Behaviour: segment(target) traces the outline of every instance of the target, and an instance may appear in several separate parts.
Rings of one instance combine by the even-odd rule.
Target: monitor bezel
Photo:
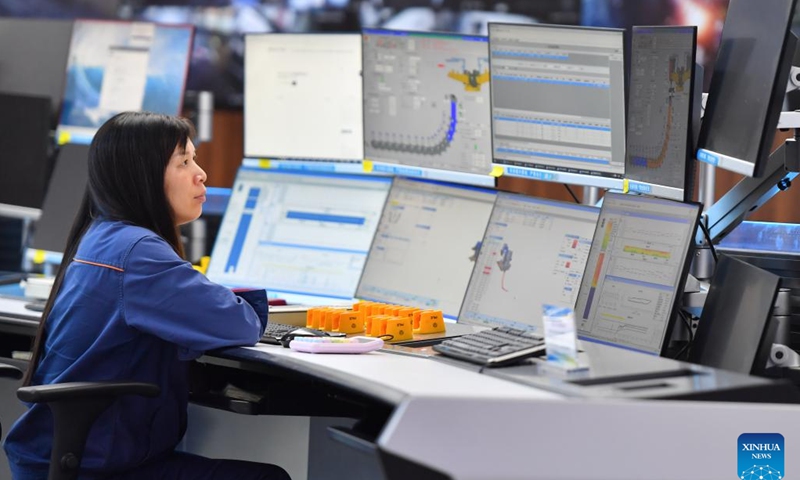
[[[453,188],[472,190],[493,194],[495,204],[500,192],[495,189],[466,184],[459,184],[426,178],[418,177],[414,177],[394,176],[390,187],[377,225],[376,230],[369,248],[364,266],[356,286],[354,297],[356,301],[372,301],[386,303],[385,301],[359,295],[359,291],[362,285],[364,276],[369,258],[377,240],[378,232],[394,189],[395,189],[399,182],[406,181],[433,184]],[[458,312],[455,316],[442,313],[443,317],[448,320],[457,320],[463,305],[463,300],[466,294],[466,288],[464,294],[461,299],[462,305],[459,306]],[[488,225],[488,221],[484,231],[484,236]],[[490,212],[489,218],[492,216]],[[472,273],[470,272],[470,280]],[[495,209],[493,204],[492,209]]]
[[[360,72],[362,79],[360,83],[362,102],[363,104],[363,36],[358,32],[287,32],[283,33],[275,32],[253,32],[244,34],[245,58],[243,88],[243,103],[242,107],[243,123],[243,150],[245,158],[265,159],[290,162],[295,161],[313,162],[323,164],[329,163],[344,164],[358,164],[362,162],[364,157],[363,140],[364,125],[363,108],[361,118],[362,141],[361,152],[361,158],[347,158],[300,156],[286,156],[248,152],[247,131],[247,99],[248,83],[246,74],[248,61],[247,50],[248,38],[257,37],[283,36],[304,37],[324,37],[328,38],[343,37],[354,37],[359,39],[359,47],[361,51],[358,55],[361,63]],[[361,106],[355,104],[355,109]]]
[[[366,126],[364,129],[363,142],[364,162],[370,162],[370,169],[381,173],[410,178],[419,178],[448,183],[470,185],[489,188],[495,188],[497,184],[496,177],[493,173],[492,142],[491,133],[492,127],[490,118],[489,127],[489,150],[490,160],[487,172],[483,174],[429,167],[390,162],[385,160],[374,160],[367,157],[367,141]],[[361,31],[362,39],[362,97],[361,108],[363,125],[366,125],[366,76],[364,69],[366,52],[364,37],[368,35],[414,36],[440,37],[448,39],[465,41],[471,39],[487,43],[487,57],[489,61],[489,72],[491,80],[491,66],[488,36],[450,32],[379,28],[363,28]],[[491,81],[485,84],[489,94],[489,108],[491,113]]]
[[[618,176],[592,175],[568,172],[562,172],[552,169],[513,165],[497,162],[494,153],[495,149],[493,88],[490,92],[491,135],[492,151],[492,166],[502,168],[502,174],[514,177],[580,186],[601,188],[615,190],[623,190],[625,173]],[[516,28],[533,28],[616,33],[621,34],[623,59],[623,114],[625,123],[623,127],[625,136],[627,137],[627,102],[629,83],[629,49],[628,34],[624,28],[599,27],[568,25],[542,24],[521,24],[501,22],[490,22],[487,27],[488,31],[490,68],[490,80],[493,74],[491,66],[492,38],[491,33],[493,26],[508,26]]]
[[[607,192],[606,195],[617,196],[624,200],[629,200],[633,199],[649,201],[670,202],[694,207],[696,211],[688,238],[686,253],[676,288],[670,308],[670,313],[665,326],[660,348],[657,352],[645,350],[584,335],[579,333],[578,338],[582,340],[611,346],[650,355],[666,357],[669,352],[670,342],[682,303],[684,290],[688,277],[696,244],[694,240],[702,211],[702,204],[698,202],[680,202],[670,199],[642,195],[634,196],[616,192]],[[598,224],[603,215],[603,210],[607,203],[603,201],[598,219]],[[593,237],[592,246],[594,246],[595,237]],[[594,234],[597,235],[597,227]],[[577,296],[580,297],[581,291]],[[584,271],[584,279],[586,274]],[[591,257],[591,250],[589,256]]]
[[[750,177],[760,177],[764,174],[771,150],[782,108],[783,100],[795,50],[798,42],[791,29],[793,14],[796,13],[797,0],[790,0],[792,13],[787,18],[781,50],[779,53],[776,71],[771,75],[772,83],[766,102],[766,116],[758,134],[759,141],[756,156],[752,161],[735,157],[703,147],[712,133],[711,129],[718,103],[737,101],[740,99],[719,99],[719,95],[714,94],[719,88],[720,82],[724,81],[724,75],[717,75],[717,67],[722,68],[718,60],[723,54],[726,29],[729,25],[727,15],[720,39],[720,45],[709,89],[709,95],[701,125],[696,154],[696,160]],[[727,11],[730,12],[730,4]]]
[[[238,169],[231,188],[231,197],[235,194],[235,188],[243,173],[244,172],[253,172],[265,175],[286,175],[298,177],[323,178],[330,178],[340,180],[353,180],[385,183],[389,185],[384,202],[380,210],[382,214],[394,181],[391,177],[371,175],[358,173],[344,173],[328,171],[276,169],[261,168],[242,164]],[[265,287],[269,293],[280,293],[325,299],[331,302],[344,302],[344,298],[328,295],[324,295],[307,292],[297,292],[275,287]],[[220,228],[228,213],[229,200],[220,222]],[[215,255],[213,255],[216,243],[211,246],[211,262],[214,262]],[[370,244],[371,249],[377,229],[377,225]],[[355,299],[355,289],[354,294],[350,300]],[[358,277],[360,283],[361,275]],[[365,265],[367,259],[365,255]],[[211,264],[209,263],[209,272]],[[379,216],[378,225],[380,220]]]
[[[184,30],[189,31],[189,36],[186,54],[184,60],[183,74],[177,108],[173,116],[180,116],[183,111],[185,97],[196,30],[194,25],[181,23],[175,24],[170,24],[133,20],[99,19],[82,17],[74,19],[68,52],[68,58],[65,66],[66,70],[63,90],[61,98],[61,105],[56,122],[56,136],[58,144],[71,143],[89,145],[95,134],[102,124],[96,127],[85,127],[63,123],[69,78],[69,70],[71,66],[71,62],[73,41],[81,25],[87,25],[92,24],[96,25],[105,24],[127,25],[146,24],[152,25],[157,29]],[[91,130],[92,133],[80,131],[84,129]],[[123,112],[116,112],[115,115]]]
[[[497,191],[494,205],[481,241],[481,251],[485,243],[487,235],[491,227],[493,217],[500,201],[504,198],[526,201],[533,203],[549,205],[558,208],[571,208],[595,213],[599,219],[600,208],[595,206],[547,198],[543,198],[509,191]],[[463,297],[457,318],[457,322],[466,325],[481,326],[485,325],[469,321],[462,321],[462,316],[465,312],[466,307],[465,304],[469,291],[471,285],[478,271],[478,259],[481,253],[478,252],[468,284]],[[532,315],[538,315],[538,312],[533,312]],[[585,275],[585,267],[583,272]]]
[[[630,126],[630,122],[626,122],[626,172],[625,181],[627,185],[627,191],[634,193],[641,193],[682,202],[688,202],[692,200],[693,194],[693,181],[695,174],[695,157],[693,153],[695,149],[693,133],[695,119],[699,119],[699,112],[695,112],[696,105],[694,101],[695,91],[698,87],[695,76],[697,72],[696,63],[697,37],[697,27],[692,25],[685,26],[633,26],[630,35],[630,59],[632,64],[634,54],[636,50],[634,46],[634,38],[638,32],[645,30],[660,32],[679,32],[683,30],[692,30],[692,43],[690,68],[691,72],[691,79],[689,83],[688,100],[688,112],[685,152],[686,157],[684,165],[683,188],[672,187],[651,182],[628,178],[628,162],[629,156],[628,141],[630,137],[627,130]],[[633,91],[634,82],[630,74],[628,95]]]

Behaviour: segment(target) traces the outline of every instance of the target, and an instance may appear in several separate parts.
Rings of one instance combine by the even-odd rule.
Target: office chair
[[[52,412],[54,421],[54,437],[48,475],[48,480],[74,480],[78,476],[81,459],[90,428],[99,415],[103,412],[121,395],[138,395],[151,398],[160,394],[160,388],[153,384],[133,382],[71,382],[69,383],[21,387],[17,391],[17,395],[20,400],[30,403],[46,403]]]

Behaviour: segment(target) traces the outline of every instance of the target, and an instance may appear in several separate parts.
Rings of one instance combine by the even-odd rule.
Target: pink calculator
[[[359,336],[348,338],[320,337],[296,337],[289,343],[289,348],[296,351],[311,353],[344,353],[349,354],[364,353],[379,349],[383,347],[384,343],[380,338],[375,338]]]

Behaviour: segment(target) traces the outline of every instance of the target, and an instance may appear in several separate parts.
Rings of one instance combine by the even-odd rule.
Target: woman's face
[[[164,178],[164,185],[165,193],[177,225],[181,225],[197,219],[202,214],[202,205],[206,200],[204,183],[207,177],[205,173],[196,162],[196,152],[192,141],[188,140],[185,149],[180,146],[176,147],[167,165]]]

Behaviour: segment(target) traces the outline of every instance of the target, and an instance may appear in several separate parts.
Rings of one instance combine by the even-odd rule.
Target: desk
[[[729,398],[754,400],[788,399],[795,390],[767,380],[704,368],[597,345],[585,345],[593,367],[589,380],[601,380],[616,375],[623,379],[578,385],[556,375],[533,372],[541,367],[529,365],[483,373],[433,360],[378,352],[362,355],[311,355],[267,345],[216,350],[198,359],[198,371],[211,384],[220,379],[231,379],[270,391],[251,413],[349,417],[358,420],[353,426],[329,431],[335,440],[376,457],[388,479],[639,479],[701,479],[732,478],[737,472],[737,438],[741,433],[778,432],[785,436],[787,472],[794,474],[800,470],[800,406],[788,405],[692,400]],[[7,304],[7,314],[0,314],[0,332],[20,329],[35,332],[36,320],[15,317]],[[646,388],[653,378],[630,378],[645,373],[684,371],[690,373],[679,377],[658,376],[667,387]]]
[[[667,478],[698,479],[731,478],[736,472],[736,440],[742,432],[781,432],[787,444],[800,445],[800,406],[768,404],[658,400],[644,401],[635,398],[656,398],[671,395],[632,388],[624,392],[625,398],[597,393],[581,398],[553,379],[547,391],[429,359],[408,357],[381,352],[355,356],[309,355],[269,345],[221,350],[202,357],[200,363],[273,377],[289,376],[326,387],[328,395],[363,405],[365,427],[332,431],[333,436],[359,449],[375,451],[388,478],[525,479],[660,479]],[[715,391],[735,395],[745,392],[753,398],[786,393],[773,382],[647,356],[641,370],[675,370],[699,368],[703,375],[695,378],[698,398],[712,398]],[[675,381],[675,397],[691,398],[684,378]],[[786,454],[786,471],[800,469],[800,455]],[[641,355],[625,351],[620,360],[641,359]],[[629,374],[640,369],[629,365]],[[601,390],[610,392],[608,383]]]

